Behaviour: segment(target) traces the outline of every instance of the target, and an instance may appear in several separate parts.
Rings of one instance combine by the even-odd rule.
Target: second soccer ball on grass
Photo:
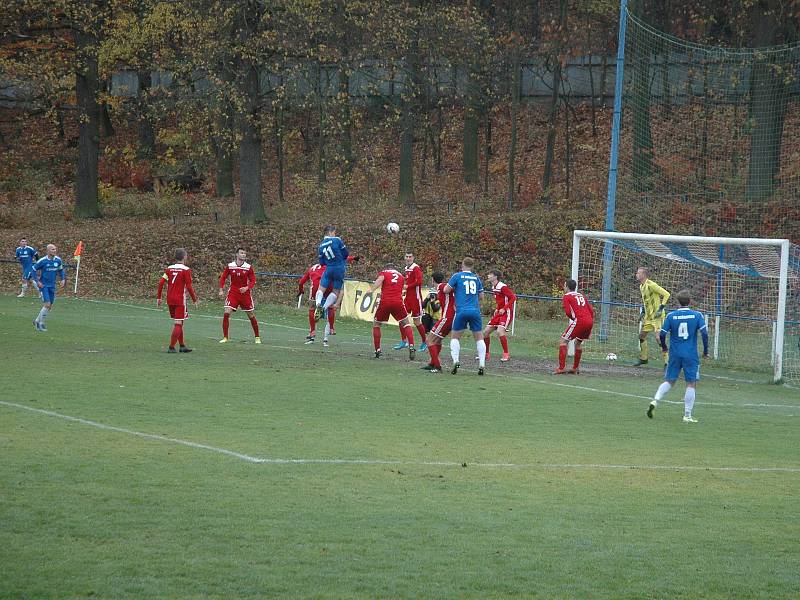
[[[397,223],[393,222],[389,222],[386,227],[388,233],[392,234],[396,234],[400,232],[400,227]]]

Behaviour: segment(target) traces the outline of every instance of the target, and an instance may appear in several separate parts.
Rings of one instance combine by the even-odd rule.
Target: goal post
[[[787,373],[784,357],[786,347],[787,301],[790,284],[797,293],[800,274],[800,250],[785,239],[691,236],[574,230],[571,275],[583,292],[600,305],[597,339],[619,355],[638,353],[638,315],[641,299],[635,273],[639,266],[647,267],[653,280],[673,294],[682,289],[690,290],[693,307],[707,316],[713,356],[729,367],[771,371],[773,381],[778,382],[786,375],[792,380],[800,378],[800,349],[791,348],[791,367]],[[667,310],[677,309],[677,303],[671,298]],[[791,326],[798,330],[798,320],[790,320]]]

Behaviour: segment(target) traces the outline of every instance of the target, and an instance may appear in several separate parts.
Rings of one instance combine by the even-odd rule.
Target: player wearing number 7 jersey
[[[460,350],[460,337],[468,325],[476,341],[479,363],[478,375],[483,375],[485,370],[486,346],[483,336],[483,328],[479,302],[483,295],[483,287],[480,278],[472,271],[474,267],[474,260],[470,257],[465,257],[462,261],[462,271],[453,274],[443,290],[445,294],[454,293],[456,308],[452,329],[450,346],[453,365],[451,372],[453,375],[457,374],[460,364],[459,360]]]
[[[160,279],[157,294],[157,306],[161,306],[163,286],[167,284],[167,302],[170,314],[174,321],[168,353],[176,353],[175,345],[177,341],[180,346],[180,352],[184,353],[191,352],[190,348],[185,346],[183,334],[183,321],[188,318],[188,310],[186,304],[186,293],[190,295],[194,303],[198,305],[198,299],[192,285],[191,269],[185,264],[188,259],[188,253],[183,247],[175,250],[175,263],[166,268],[164,273]]]
[[[681,290],[677,295],[680,308],[668,314],[659,332],[659,338],[663,351],[669,355],[664,381],[659,387],[647,410],[647,416],[651,419],[658,403],[676,382],[682,369],[687,386],[684,397],[684,422],[693,423],[697,422],[692,415],[696,392],[696,383],[699,379],[699,359],[697,349],[697,336],[698,330],[702,337],[704,358],[708,358],[708,336],[706,323],[703,314],[688,307],[691,299],[689,290]],[[670,335],[670,346],[667,350],[666,335]]]
[[[565,293],[562,299],[562,306],[566,315],[570,321],[568,326],[562,335],[559,346],[559,365],[554,374],[561,374],[568,373],[579,374],[579,366],[582,353],[582,342],[589,339],[593,326],[594,312],[590,302],[580,293],[576,291],[577,283],[574,279],[567,279],[564,284]],[[575,346],[575,351],[572,370],[565,371],[568,343],[574,340]]]

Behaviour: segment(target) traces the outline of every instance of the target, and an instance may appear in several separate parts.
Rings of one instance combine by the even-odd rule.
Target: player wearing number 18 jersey
[[[663,351],[669,355],[665,375],[665,380],[659,387],[647,411],[647,416],[651,419],[658,403],[676,382],[682,369],[687,385],[684,398],[684,422],[693,423],[697,422],[692,415],[696,391],[696,383],[699,379],[699,359],[697,349],[697,335],[699,331],[702,337],[704,359],[708,357],[708,338],[707,327],[703,314],[688,307],[691,300],[689,290],[681,290],[677,295],[680,308],[668,314],[659,332],[659,340]],[[667,334],[670,338],[670,346],[667,350],[666,341]]]
[[[185,264],[188,259],[188,253],[183,247],[175,250],[175,263],[166,268],[164,273],[160,279],[157,294],[157,306],[161,306],[163,286],[167,284],[167,302],[170,314],[174,321],[168,353],[176,353],[175,345],[177,341],[180,346],[180,352],[191,352],[190,348],[185,346],[183,332],[183,321],[188,318],[188,311],[186,303],[186,293],[190,295],[194,304],[198,305],[198,299],[192,285],[191,269]]]
[[[453,363],[451,374],[456,375],[460,365],[459,359],[460,349],[460,337],[468,325],[476,341],[479,361],[478,375],[484,375],[485,365],[486,346],[483,338],[482,327],[482,321],[479,302],[483,295],[483,288],[481,280],[472,270],[474,266],[474,260],[470,257],[465,257],[462,261],[462,270],[452,275],[450,279],[443,289],[445,293],[454,292],[456,307],[453,323],[450,346]]]
[[[577,283],[574,279],[567,279],[564,284],[565,293],[562,299],[562,306],[566,315],[570,321],[568,326],[562,335],[559,346],[559,365],[554,374],[561,374],[566,373],[566,360],[568,343],[574,340],[575,346],[575,352],[573,366],[568,372],[578,374],[580,361],[582,353],[582,342],[589,339],[593,326],[594,311],[589,301],[580,293],[576,291]]]
[[[379,273],[376,279],[371,286],[368,293],[373,294],[379,287],[381,291],[379,303],[374,316],[373,325],[373,337],[376,359],[381,357],[381,324],[387,322],[390,316],[394,317],[399,323],[400,329],[408,343],[409,353],[409,360],[413,360],[415,353],[413,330],[409,322],[408,314],[404,305],[402,295],[404,283],[403,275],[390,264],[385,269]]]

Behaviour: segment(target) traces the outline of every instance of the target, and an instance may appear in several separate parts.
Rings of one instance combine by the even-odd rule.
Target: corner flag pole
[[[80,265],[83,246],[83,242],[80,240],[74,252],[74,259],[76,263],[76,270],[73,293],[77,294]]]

